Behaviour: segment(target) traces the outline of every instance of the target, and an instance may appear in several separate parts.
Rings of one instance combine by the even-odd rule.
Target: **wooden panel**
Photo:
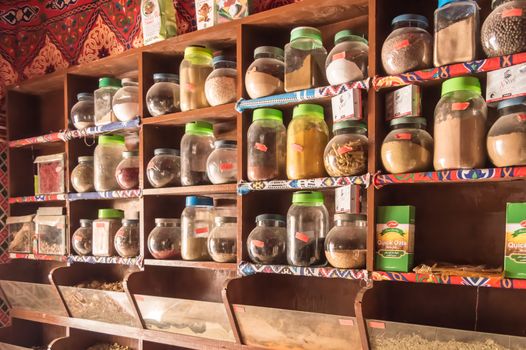
[[[143,342],[142,350],[188,350],[188,348],[185,348],[173,346],[162,344],[155,343],[147,341]]]
[[[103,334],[75,329],[71,329],[68,337],[63,338],[54,342],[50,348],[50,350],[70,350],[75,349],[82,350],[87,349],[91,346],[99,344],[110,344],[117,343],[123,346],[127,346],[132,350],[140,350],[139,340],[127,338],[120,336]]]
[[[46,346],[55,339],[66,335],[66,328],[61,326],[47,325],[29,321],[17,319],[13,319],[10,327],[0,329],[0,338],[2,342],[22,347],[26,349],[30,349],[33,347],[42,346]],[[15,350],[1,344],[0,345],[0,349],[5,350]]]

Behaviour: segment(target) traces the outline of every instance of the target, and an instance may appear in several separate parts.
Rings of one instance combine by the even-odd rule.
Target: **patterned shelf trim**
[[[368,274],[366,270],[337,269],[330,267],[302,267],[283,265],[264,265],[254,264],[247,262],[241,262],[238,268],[239,274],[242,276],[249,276],[258,273],[280,274],[311,277],[330,278],[337,278],[353,280],[368,280]]]
[[[69,263],[78,263],[101,264],[114,264],[143,267],[144,258],[141,256],[130,258],[125,258],[117,256],[109,257],[84,256],[83,256],[71,255],[67,259]]]
[[[139,198],[143,192],[139,189],[135,189],[133,190],[120,190],[116,191],[96,192],[75,193],[71,193],[67,195],[69,201],[86,200],[109,199],[113,199],[120,198],[124,199],[129,198]]]
[[[53,201],[58,201],[65,200],[67,195],[65,194],[50,194],[48,195],[24,196],[20,197],[13,197],[9,198],[9,204],[20,203],[38,202]]]
[[[55,255],[44,255],[38,254],[18,253],[9,253],[10,260],[11,259],[17,259],[36,260],[53,261],[66,262],[68,257],[67,256]]]
[[[23,147],[29,145],[47,143],[63,141],[65,140],[64,136],[64,132],[54,133],[33,137],[23,139],[15,140],[9,142],[9,148],[15,148]]]

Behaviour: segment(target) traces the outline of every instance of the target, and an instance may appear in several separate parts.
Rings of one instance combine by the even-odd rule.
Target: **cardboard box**
[[[421,107],[421,90],[420,86],[414,85],[409,85],[396,90],[386,95],[386,120],[388,121],[397,118],[412,116],[415,117],[421,116],[422,112]]]
[[[331,100],[333,115],[333,121],[337,122],[345,120],[360,120],[363,118],[362,111],[362,95],[360,89],[352,89],[332,98]]]
[[[363,190],[363,187],[356,185],[349,185],[341,187],[335,189],[335,213],[347,213],[352,214],[361,213],[366,214],[366,196]]]
[[[216,5],[218,17],[218,22],[221,23],[227,22],[245,17],[249,15],[250,1],[248,0],[216,0]]]
[[[196,13],[197,29],[199,30],[211,27],[218,23],[217,10],[215,0],[195,0],[195,9]]]
[[[502,100],[526,95],[526,63],[501,69],[487,73],[487,79],[486,100],[488,104],[496,105],[496,102],[502,101]]]
[[[505,276],[509,278],[515,278],[526,279],[526,203],[507,203],[506,210],[506,230],[505,253],[504,268]]]

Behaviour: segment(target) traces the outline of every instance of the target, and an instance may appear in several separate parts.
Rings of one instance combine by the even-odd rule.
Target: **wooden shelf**
[[[354,280],[368,280],[368,274],[366,270],[344,269],[338,269],[330,266],[324,267],[304,267],[285,265],[264,265],[247,262],[241,262],[238,268],[238,271],[241,276],[250,276],[258,273],[290,275],[309,277],[334,278]]]
[[[180,126],[193,121],[202,121],[219,122],[236,118],[235,103],[228,104],[183,112],[179,112],[155,117],[144,118],[143,124],[148,125],[165,125]]]
[[[220,270],[236,270],[238,266],[234,263],[221,263],[210,261],[195,261],[173,260],[144,259],[144,266],[153,266],[176,267],[183,267],[203,269]]]
[[[238,184],[237,189],[238,194],[243,195],[253,191],[263,191],[284,190],[288,191],[293,190],[305,190],[320,189],[335,188],[350,185],[356,185],[369,186],[371,177],[369,173],[361,176],[339,177],[329,177],[309,179],[291,180],[278,180],[264,181],[248,182],[242,181]]]
[[[23,253],[9,253],[9,258],[12,259],[36,260],[43,261],[54,261],[65,262],[68,260],[68,256],[54,255],[37,254]]]
[[[53,194],[49,195],[44,195],[28,196],[14,197],[10,197],[8,201],[10,203],[8,204],[25,203],[46,202],[61,201],[65,201],[67,198],[67,194]]]
[[[176,195],[191,195],[208,194],[212,195],[225,194],[235,194],[237,186],[236,184],[222,184],[220,185],[206,185],[196,186],[174,187],[164,188],[144,189],[142,192],[143,195],[151,196]]]

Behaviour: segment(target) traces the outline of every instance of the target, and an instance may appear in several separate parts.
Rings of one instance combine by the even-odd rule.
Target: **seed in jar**
[[[399,35],[385,41],[381,52],[383,67],[387,74],[394,75],[416,70],[421,69],[428,68],[432,63],[433,48],[432,47],[432,36],[428,33],[423,31],[420,33],[407,33]]]
[[[216,106],[228,103],[234,102],[236,99],[236,89],[237,83],[235,77],[223,76],[220,76],[208,79],[205,84],[205,92],[208,103],[212,106]]]
[[[484,51],[488,57],[508,55],[526,51],[526,5],[519,3],[517,4],[503,4],[498,7],[488,16],[481,29],[481,40]]]

